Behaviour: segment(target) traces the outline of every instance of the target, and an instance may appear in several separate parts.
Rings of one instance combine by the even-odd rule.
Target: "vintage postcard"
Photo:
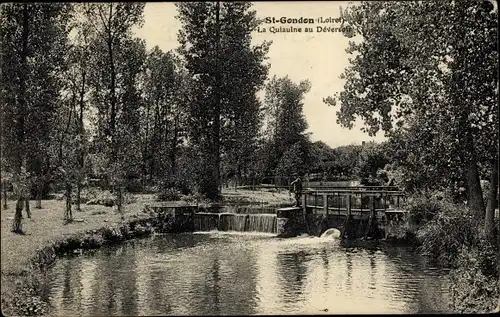
[[[408,1],[110,2],[4,3],[0,6],[1,202],[1,310],[5,316],[43,316],[260,315],[482,313],[500,311],[500,235],[498,167],[498,8],[496,0],[459,1]]]

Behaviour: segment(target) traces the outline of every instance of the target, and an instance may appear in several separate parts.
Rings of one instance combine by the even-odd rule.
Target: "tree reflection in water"
[[[292,240],[261,239],[244,236],[229,236],[221,234],[159,236],[153,239],[138,240],[123,245],[103,248],[92,255],[58,260],[48,279],[48,286],[54,308],[54,315],[72,316],[77,315],[244,315],[262,314],[319,313],[328,309],[328,313],[379,312],[383,313],[436,312],[443,303],[440,281],[445,282],[440,273],[427,268],[414,253],[389,247],[371,249],[360,246],[334,246],[312,238]]]
[[[370,278],[369,289],[374,290],[376,289],[376,276],[377,270],[375,256],[375,251],[370,250],[369,252],[370,270]]]
[[[278,253],[277,257],[278,263],[277,269],[278,269],[280,278],[278,280],[281,287],[281,297],[285,303],[296,303],[304,300],[303,297],[305,279],[307,275],[307,267],[306,263],[308,260],[308,255],[305,251],[301,251],[290,253]]]
[[[212,266],[210,270],[207,270],[206,282],[204,286],[204,294],[206,294],[204,302],[206,306],[206,312],[216,315],[220,314],[220,278],[219,272],[220,268],[219,258],[216,255],[212,260]]]
[[[350,292],[352,289],[352,272],[353,268],[352,261],[352,256],[348,249],[345,255],[346,263],[346,277],[347,275],[346,282],[346,290],[347,288]]]
[[[321,256],[324,272],[324,286],[327,287],[328,287],[329,281],[329,277],[330,273],[329,268],[329,255],[326,250],[327,249],[322,249],[321,252]]]

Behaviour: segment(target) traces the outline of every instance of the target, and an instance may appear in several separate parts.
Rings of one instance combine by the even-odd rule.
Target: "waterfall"
[[[228,231],[245,231],[248,217],[248,214],[230,214],[232,215],[227,218],[228,220],[228,225],[226,229]]]
[[[214,213],[197,213],[194,218],[195,230],[198,231],[207,231],[216,230],[223,231],[256,232],[277,233],[277,216],[274,214],[247,214],[225,213],[216,214]]]
[[[246,214],[224,213],[223,213],[219,215],[220,218],[219,225],[218,229],[221,231],[245,231],[248,215]]]
[[[277,218],[276,214],[249,214],[247,231],[252,231],[272,233],[277,233]]]
[[[206,231],[217,230],[219,226],[219,214],[215,213],[196,213],[194,216],[194,227],[195,231]]]

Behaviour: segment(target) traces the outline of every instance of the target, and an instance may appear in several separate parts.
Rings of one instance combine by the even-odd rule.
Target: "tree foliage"
[[[60,106],[59,93],[62,88],[61,75],[66,65],[64,61],[68,35],[71,4],[7,4],[1,6],[2,70],[1,82],[2,114],[2,133],[3,137],[2,154],[6,159],[6,167],[12,171],[17,197],[16,212],[13,225],[13,231],[18,232],[22,231],[21,222],[23,203],[26,199],[26,207],[29,207],[29,188],[33,179],[30,175],[42,176],[42,169],[47,161],[47,149],[51,139],[52,127],[57,111]]]
[[[372,135],[382,130],[395,141],[397,156],[408,171],[413,171],[409,177],[420,174],[419,183],[424,186],[443,185],[450,180],[460,180],[468,190],[468,204],[480,214],[484,214],[484,205],[480,187],[478,162],[486,162],[497,155],[498,142],[491,137],[497,135],[498,117],[498,89],[497,12],[489,2],[431,2],[364,2],[346,9],[344,17],[355,32],[346,35],[354,37],[346,51],[354,56],[342,76],[346,81],[343,92],[324,100],[331,105],[341,104],[337,120],[346,127],[352,127],[353,122],[358,116],[365,121],[365,129]],[[417,172],[420,168],[424,173]]]
[[[250,33],[259,25],[254,12],[250,10],[251,4],[247,2],[232,3],[228,2],[219,3],[197,2],[193,3],[177,3],[178,17],[182,24],[179,34],[179,52],[183,59],[191,81],[189,96],[188,120],[189,142],[196,150],[202,163],[198,175],[199,192],[215,200],[219,195],[219,188],[221,176],[221,161],[223,157],[225,167],[236,171],[240,175],[248,169],[252,153],[255,149],[260,124],[259,103],[256,97],[256,93],[267,77],[267,66],[263,64],[269,47],[268,43],[252,46]]]
[[[306,80],[302,81],[298,84],[294,83],[288,76],[281,78],[274,76],[266,85],[264,107],[264,111],[266,115],[266,136],[265,140],[268,149],[267,156],[266,174],[271,175],[277,174],[284,176],[290,176],[294,173],[303,173],[307,171],[305,164],[309,161],[309,138],[306,132],[308,127],[303,112],[303,99],[305,94],[309,91],[311,86],[310,82]]]

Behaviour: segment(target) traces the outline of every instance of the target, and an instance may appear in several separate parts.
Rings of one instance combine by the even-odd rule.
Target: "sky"
[[[352,130],[341,127],[336,121],[336,113],[340,106],[332,107],[323,102],[323,99],[343,90],[343,81],[338,77],[349,64],[348,60],[349,56],[345,51],[349,40],[340,32],[317,32],[317,26],[337,27],[341,25],[337,22],[318,24],[317,18],[340,18],[340,6],[345,7],[349,3],[340,1],[324,2],[309,1],[291,2],[278,2],[254,2],[252,8],[256,13],[258,18],[274,17],[278,19],[282,17],[293,18],[307,17],[315,19],[315,24],[302,24],[282,25],[274,23],[262,25],[261,30],[265,27],[267,32],[259,32],[255,31],[252,35],[254,44],[259,44],[265,41],[272,41],[267,61],[270,65],[269,78],[275,75],[280,77],[289,76],[294,82],[298,83],[302,80],[308,79],[311,83],[311,90],[305,95],[303,111],[309,126],[308,130],[311,134],[312,141],[322,141],[332,147],[350,144],[359,144],[363,141],[384,141],[384,136],[371,137],[361,131],[362,122],[358,120]],[[144,39],[149,50],[157,45],[164,51],[172,50],[178,47],[177,33],[181,25],[175,17],[178,13],[173,2],[151,2],[146,4],[144,15],[145,22],[140,29],[135,30],[136,35]],[[314,33],[278,33],[270,33],[270,27],[313,27]]]

